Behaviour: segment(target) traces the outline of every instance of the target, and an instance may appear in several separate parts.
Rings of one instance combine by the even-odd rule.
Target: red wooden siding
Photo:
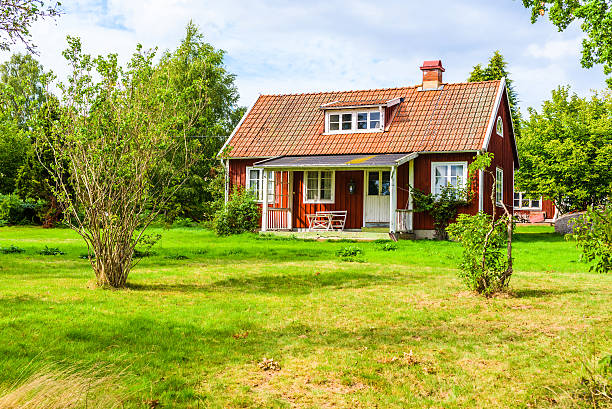
[[[431,162],[446,162],[463,161],[472,162],[476,152],[467,152],[465,153],[446,153],[424,154],[419,155],[415,160],[414,169],[414,180],[415,188],[425,193],[431,193]],[[414,213],[413,222],[413,230],[428,230],[433,229],[433,219],[429,214],[422,212]],[[460,213],[476,214],[478,211],[478,191],[470,205],[464,208],[460,209]],[[402,197],[398,192],[398,198]]]
[[[542,211],[544,211],[546,215],[546,218],[552,219],[554,217],[555,211],[555,207],[553,202],[549,200],[545,199],[542,199]]]
[[[317,211],[346,210],[347,216],[345,229],[360,229],[363,225],[363,170],[357,171],[335,171],[335,203],[327,204],[316,204],[304,203],[304,197],[303,193],[304,185],[304,172],[300,171],[294,172],[294,215],[293,224],[295,228],[307,228],[308,224],[306,215],[315,213]],[[352,196],[348,191],[348,185],[352,178],[356,185],[356,191]]]
[[[513,209],[513,200],[514,188],[513,184],[514,174],[514,160],[512,144],[511,125],[510,113],[505,96],[503,96],[495,121],[499,115],[501,115],[503,124],[503,137],[497,134],[495,123],[493,127],[491,137],[489,142],[488,151],[494,154],[493,162],[489,170],[495,174],[496,167],[502,168],[504,172],[503,191],[503,201],[512,215]],[[487,214],[492,214],[492,205],[490,197],[493,186],[493,178],[485,172],[484,188],[483,209]],[[496,210],[497,215],[501,215],[504,211],[500,206]]]

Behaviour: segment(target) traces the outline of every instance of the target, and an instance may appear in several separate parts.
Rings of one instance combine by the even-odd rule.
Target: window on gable
[[[334,199],[334,171],[305,171],[304,203],[333,203]]]
[[[328,119],[327,132],[367,132],[380,130],[381,122],[381,112],[377,109],[373,110],[348,112],[332,113],[328,113]]]
[[[503,122],[501,116],[498,116],[496,124],[496,132],[498,135],[503,137]]]
[[[247,170],[247,184],[246,182],[247,189],[251,191],[255,197],[257,201],[263,202],[263,183],[264,185],[263,175],[264,169],[249,168]],[[273,203],[274,201],[275,186],[274,183],[274,171],[267,171],[268,185],[268,203]]]
[[[461,189],[465,188],[467,179],[467,162],[432,162],[432,193],[439,196],[447,186],[457,189]]]
[[[503,201],[503,169],[499,168],[496,168],[496,204],[502,205],[501,204]]]

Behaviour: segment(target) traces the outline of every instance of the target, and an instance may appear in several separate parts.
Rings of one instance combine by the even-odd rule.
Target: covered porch
[[[413,229],[413,205],[409,187],[414,185],[414,159],[419,155],[415,153],[396,154],[286,156],[259,161],[247,170],[247,187],[258,190],[262,209],[261,231],[334,232],[362,232],[372,231],[394,233],[411,233]]]

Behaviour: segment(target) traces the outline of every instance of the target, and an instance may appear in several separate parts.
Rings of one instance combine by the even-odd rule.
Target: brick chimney
[[[441,60],[433,60],[429,61],[424,61],[423,65],[419,68],[423,71],[423,76],[422,89],[427,90],[438,89],[442,84],[442,74],[445,70],[442,65]]]

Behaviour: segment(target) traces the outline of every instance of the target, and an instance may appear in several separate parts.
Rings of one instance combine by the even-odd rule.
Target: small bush
[[[14,194],[10,194],[8,195],[0,195],[0,225],[36,224],[40,224],[41,220],[40,221],[39,213],[44,203],[31,200],[24,201]]]
[[[358,247],[354,246],[348,246],[341,249],[337,250],[336,255],[344,261],[350,261],[363,262],[363,250]]]
[[[607,205],[599,209],[590,207],[583,216],[575,219],[573,227],[574,234],[570,236],[576,239],[578,245],[582,250],[584,259],[588,262],[596,262],[590,268],[591,271],[596,271],[600,273],[607,273],[612,272],[612,205]]]
[[[460,276],[470,289],[484,295],[489,296],[498,291],[504,290],[508,283],[508,261],[506,252],[507,238],[506,225],[502,222],[498,222],[491,233],[485,250],[485,242],[487,234],[491,227],[492,217],[487,214],[480,212],[475,215],[460,214],[455,223],[447,227],[447,231],[451,239],[460,241],[463,248],[462,258],[459,265],[460,271]]]
[[[384,243],[380,248],[384,251],[394,251],[398,249],[398,247],[396,243],[392,242],[386,242],[388,243]]]
[[[62,255],[66,254],[58,248],[57,247],[53,247],[45,246],[45,248],[39,251],[39,254],[42,255],[51,255],[53,256],[58,255]]]
[[[260,221],[260,210],[254,196],[248,191],[244,189],[235,188],[232,193],[224,209],[217,212],[214,221],[214,228],[217,234],[221,236],[225,236],[247,232],[253,232],[259,227]]]
[[[21,253],[25,252],[25,249],[12,245],[8,246],[10,247],[0,247],[0,253],[2,254],[6,254]]]

